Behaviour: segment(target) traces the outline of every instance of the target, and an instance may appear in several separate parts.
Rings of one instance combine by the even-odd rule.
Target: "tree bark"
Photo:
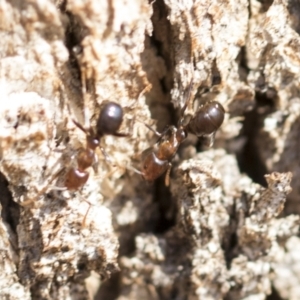
[[[0,267],[0,299],[140,299],[265,299],[274,292],[283,299],[299,299],[299,213],[299,175],[300,57],[299,51],[300,7],[297,1],[217,0],[184,1],[158,0],[153,2],[109,0],[52,0],[26,1],[0,0],[0,192]],[[155,135],[142,122],[162,132],[166,125],[177,125],[191,81],[193,85],[184,118],[187,123],[198,107],[210,100],[219,101],[226,109],[225,121],[216,134],[213,147],[205,147],[206,140],[190,135],[182,145],[173,161],[169,187],[165,186],[163,177],[152,183],[147,183],[133,169],[141,170],[141,153],[155,143]],[[94,129],[102,104],[107,101],[119,102],[125,113],[120,131],[129,135],[125,137],[105,136],[99,141],[109,156],[109,162],[98,149],[95,164],[90,170],[88,182],[76,192],[62,189],[66,173],[72,166],[76,167],[78,151],[86,146],[86,136],[71,120]]]

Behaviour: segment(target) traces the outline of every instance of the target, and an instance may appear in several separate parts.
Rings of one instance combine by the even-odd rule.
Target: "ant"
[[[101,138],[105,135],[111,135],[121,137],[125,137],[129,135],[126,133],[122,133],[118,132],[123,120],[123,111],[122,107],[118,104],[114,102],[107,102],[103,107],[100,112],[98,119],[97,118],[96,131],[91,127],[86,129],[79,123],[74,120],[73,121],[76,126],[86,134],[86,147],[79,152],[77,156],[77,168],[73,167],[68,170],[65,177],[64,187],[68,190],[77,190],[81,188],[87,181],[89,177],[89,173],[86,170],[94,164],[96,160],[95,153],[96,148],[99,147],[102,152],[104,156],[106,161],[110,161],[109,157],[100,143]]]
[[[76,157],[77,161],[77,167],[72,167],[66,172],[63,187],[54,189],[74,191],[79,190],[87,181],[89,177],[89,172],[86,170],[90,167],[92,167],[97,160],[95,154],[96,147],[99,147],[106,161],[107,162],[112,163],[109,156],[100,144],[101,138],[106,135],[111,135],[119,137],[126,137],[130,135],[130,133],[123,133],[118,131],[123,121],[123,109],[119,104],[110,101],[105,103],[102,107],[98,117],[95,129],[90,126],[86,129],[83,125],[72,119],[73,123],[86,135],[86,147],[80,150]],[[139,98],[152,86],[148,85],[144,89],[140,94]],[[86,87],[83,84],[83,95],[86,91]],[[61,171],[60,171],[53,177],[55,178]]]
[[[118,131],[123,121],[123,110],[121,106],[113,101],[105,103],[100,112],[96,125],[96,131],[91,127],[85,129],[81,124],[74,120],[72,120],[77,127],[85,133],[86,137],[86,148],[80,151],[77,156],[77,168],[73,167],[69,169],[65,176],[64,187],[68,190],[78,190],[86,183],[89,177],[89,173],[86,170],[96,162],[95,151],[98,146],[107,162],[112,163],[104,148],[100,144],[101,138],[106,135],[112,135],[118,137],[126,137],[130,135],[129,133],[122,133]],[[139,96],[140,97],[152,86],[148,85],[142,91]],[[84,87],[84,94],[85,92],[85,85]]]
[[[175,126],[169,126],[161,133],[156,131],[148,125],[144,123],[146,127],[155,133],[159,138],[155,145],[145,150],[142,154],[142,171],[138,171],[146,181],[153,181],[166,172],[165,183],[167,187],[169,184],[169,178],[172,165],[171,161],[176,154],[180,145],[186,138],[189,133],[195,134],[198,137],[207,136],[211,136],[213,140],[216,131],[222,124],[224,119],[225,111],[222,105],[216,101],[210,101],[199,108],[195,114],[185,126],[183,123],[183,114],[186,109],[191,96],[191,92],[193,85],[193,81],[191,81],[185,103],[181,111],[181,118],[177,127]]]

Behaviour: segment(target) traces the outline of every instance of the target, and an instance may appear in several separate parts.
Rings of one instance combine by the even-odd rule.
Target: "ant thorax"
[[[188,133],[192,133],[199,137],[206,136],[210,137],[210,145],[212,145],[216,131],[217,131],[223,122],[225,113],[223,106],[218,101],[210,101],[199,108],[194,115],[186,120],[184,113],[188,106],[188,105],[192,98],[193,80],[189,85],[185,103],[181,110],[181,116],[177,126],[170,126],[160,134],[148,125],[144,123],[147,127],[159,137],[157,143],[152,147],[144,151],[144,154],[142,158],[142,170],[140,173],[146,180],[153,181],[166,172],[165,183],[169,185],[169,176],[172,164],[172,160],[176,154],[181,144],[187,137]]]
[[[173,158],[177,151],[179,146],[180,145],[182,141],[177,138],[182,136],[180,134],[178,137],[178,129],[174,126],[169,126],[162,134],[161,138],[158,142],[155,153],[156,157],[161,160],[168,160],[168,161]]]

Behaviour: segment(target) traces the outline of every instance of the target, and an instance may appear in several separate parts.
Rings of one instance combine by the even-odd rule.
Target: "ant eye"
[[[112,102],[108,102],[102,109],[99,116],[97,123],[96,130],[97,128],[97,133],[99,136],[106,135],[115,134],[121,125],[123,118],[123,112],[122,108],[119,104]]]

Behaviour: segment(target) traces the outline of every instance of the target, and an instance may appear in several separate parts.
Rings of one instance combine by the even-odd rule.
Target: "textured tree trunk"
[[[227,299],[271,299],[275,295],[284,299],[300,299],[300,241],[299,236],[300,156],[299,152],[300,112],[300,5],[298,1],[214,0],[159,0],[151,2],[139,0],[35,0],[0,0],[0,253],[0,299],[7,299],[166,299]],[[177,125],[192,81],[191,98],[183,115],[187,123],[201,105],[211,100],[218,101],[226,108],[225,122],[216,133],[213,147],[207,148],[207,140],[190,135],[180,148],[173,161],[169,187],[165,186],[163,177],[149,184],[134,169],[141,170],[141,153],[156,142],[154,134],[142,122],[162,131],[167,125]],[[94,129],[102,104],[112,100],[123,106],[124,118],[120,131],[129,134],[125,137],[105,136],[100,141],[110,159],[105,160],[102,152],[97,149],[95,163],[84,186],[75,192],[63,189],[67,171],[76,166],[79,150],[86,147],[86,135],[71,120]]]

